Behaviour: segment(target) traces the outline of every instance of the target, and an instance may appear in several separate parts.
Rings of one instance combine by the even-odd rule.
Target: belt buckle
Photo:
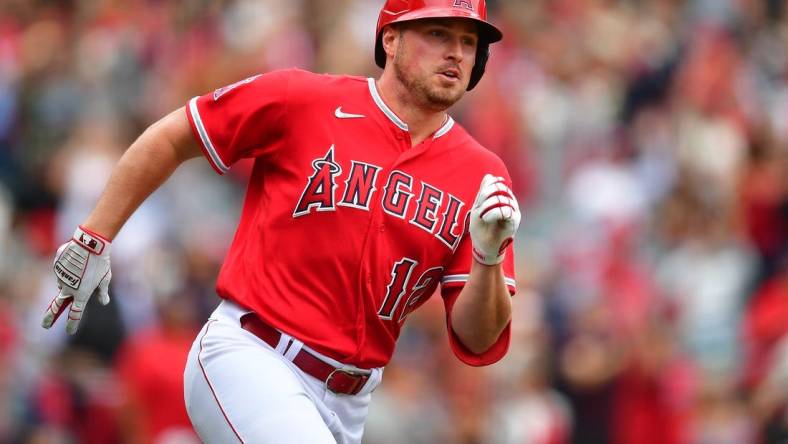
[[[371,373],[371,372],[361,370],[347,367],[342,367],[340,368],[335,368],[328,376],[325,381],[325,386],[327,390],[335,394],[342,395],[355,395],[367,381]],[[357,378],[354,383],[347,392],[337,392],[331,388],[331,382],[333,377],[339,373],[343,373],[354,378]]]

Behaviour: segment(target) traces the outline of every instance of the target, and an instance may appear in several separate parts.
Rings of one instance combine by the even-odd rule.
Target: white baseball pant
[[[187,411],[195,430],[202,440],[209,444],[241,443],[258,444],[349,444],[360,443],[372,391],[379,384],[382,377],[382,368],[374,368],[368,381],[357,395],[340,395],[326,389],[325,383],[303,372],[290,361],[302,347],[321,359],[338,367],[343,364],[312,351],[296,339],[284,334],[277,347],[273,348],[256,336],[241,327],[239,318],[248,311],[225,299],[211,315],[193,343],[186,365],[184,377],[184,392]]]

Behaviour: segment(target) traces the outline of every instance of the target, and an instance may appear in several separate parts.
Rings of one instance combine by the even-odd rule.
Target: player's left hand
[[[473,206],[471,210],[469,230],[473,246],[473,256],[477,262],[486,265],[494,265],[502,262],[505,255],[505,250],[512,241],[521,219],[521,215],[518,204],[511,190],[505,183],[504,178],[486,174],[482,181]]]
[[[74,334],[77,330],[87,303],[94,292],[98,292],[99,302],[103,305],[108,304],[110,300],[108,292],[109,283],[111,279],[110,262],[109,258],[111,243],[102,237],[79,226],[75,232],[73,238],[58,249],[54,261],[54,270],[58,283],[59,293],[49,305],[42,322],[42,327],[49,328],[53,325],[61,314],[70,306],[66,329],[69,334]]]

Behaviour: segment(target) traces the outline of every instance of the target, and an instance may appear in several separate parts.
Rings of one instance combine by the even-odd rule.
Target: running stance
[[[216,290],[222,301],[195,339],[185,370],[185,403],[196,431],[206,443],[360,443],[371,393],[379,383],[405,319],[440,287],[452,349],[459,359],[471,365],[486,365],[498,361],[508,349],[514,272],[511,243],[521,217],[505,165],[448,116],[445,111],[481,80],[491,44],[501,39],[501,32],[487,21],[484,0],[388,0],[382,8],[377,25],[375,60],[384,70],[378,79],[314,74],[294,69],[257,75],[193,99],[146,130],[122,157],[95,209],[57,253],[54,268],[61,289],[44,316],[43,326],[47,328],[68,308],[67,332],[75,333],[88,299],[97,291],[100,303],[109,302],[111,241],[138,206],[185,160],[202,155],[220,175],[241,158],[255,159],[238,229],[218,278]]]

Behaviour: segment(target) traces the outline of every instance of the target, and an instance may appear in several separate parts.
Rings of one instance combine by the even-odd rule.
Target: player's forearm
[[[83,226],[110,239],[114,238],[120,229],[142,202],[160,186],[183,161],[200,155],[200,150],[192,135],[184,109],[181,108],[169,114],[148,128],[126,151],[116,166],[95,208],[84,222]]]
[[[501,265],[488,266],[480,264],[474,261],[471,268],[469,279],[462,290],[452,310],[452,325],[454,331],[465,346],[474,353],[482,353],[493,345],[511,319],[511,303],[510,296],[505,284],[503,271]]]

